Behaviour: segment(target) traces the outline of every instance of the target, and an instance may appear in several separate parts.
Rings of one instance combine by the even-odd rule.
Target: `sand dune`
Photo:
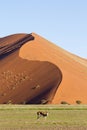
[[[41,104],[50,103],[57,104],[62,102],[60,101],[65,101],[71,104],[75,104],[76,100],[80,100],[83,104],[87,104],[87,60],[70,53],[59,47],[49,41],[34,33],[30,34],[16,34],[5,37],[0,39],[0,92],[0,103],[8,103],[10,102],[16,104],[14,103],[22,104],[20,103]]]

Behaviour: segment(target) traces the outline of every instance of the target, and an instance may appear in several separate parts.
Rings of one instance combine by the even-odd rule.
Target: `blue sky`
[[[51,41],[61,47],[73,53],[82,57],[87,58],[87,0],[0,0],[0,37],[16,33],[29,33],[34,32],[42,36],[50,41]]]

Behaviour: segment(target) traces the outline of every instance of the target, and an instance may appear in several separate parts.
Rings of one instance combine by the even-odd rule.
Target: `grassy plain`
[[[87,130],[87,105],[0,105],[0,130]],[[49,113],[48,117],[45,119],[41,117],[38,121],[37,119],[37,115],[36,114],[38,110],[44,111],[48,111]]]

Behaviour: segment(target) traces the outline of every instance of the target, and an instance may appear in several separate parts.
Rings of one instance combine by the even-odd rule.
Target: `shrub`
[[[3,93],[2,96],[6,96],[6,93]]]
[[[26,100],[25,102],[24,100],[22,104],[26,104]]]
[[[35,89],[40,88],[40,85],[39,85],[32,87],[32,89]]]
[[[76,102],[77,104],[81,104],[81,101],[80,100],[76,100]]]
[[[61,101],[61,104],[69,104],[65,101]]]
[[[42,99],[41,102],[41,104],[47,104],[48,102],[48,100],[46,99]]]
[[[10,100],[6,103],[8,104],[12,104],[12,100]]]

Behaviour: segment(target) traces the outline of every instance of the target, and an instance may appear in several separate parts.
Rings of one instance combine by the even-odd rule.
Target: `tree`
[[[76,102],[77,104],[81,104],[81,101],[80,100],[76,100]]]

